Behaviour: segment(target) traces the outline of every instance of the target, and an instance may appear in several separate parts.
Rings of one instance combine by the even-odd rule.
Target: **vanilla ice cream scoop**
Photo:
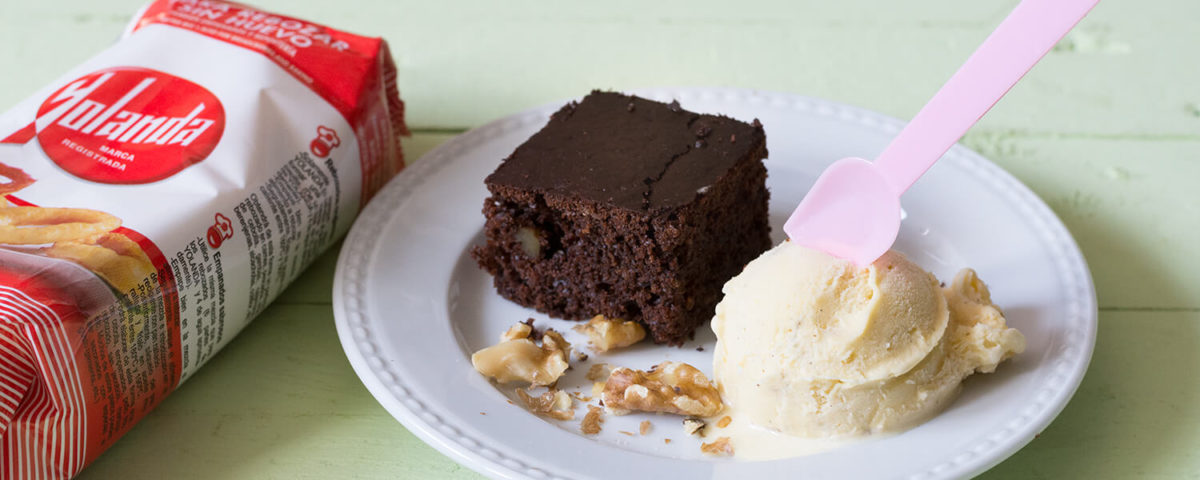
[[[790,378],[827,379],[856,382],[892,377],[913,369],[941,339],[948,325],[949,312],[936,278],[894,251],[887,253],[866,270],[817,250],[786,242],[758,257],[724,287],[725,297],[717,308],[713,326],[720,340],[719,354],[739,361],[739,367],[748,374],[785,374]]]
[[[1024,337],[1014,329],[1007,328],[1001,312],[992,305],[986,286],[969,270],[964,270],[950,287],[943,290],[935,277],[896,252],[890,251],[865,269],[793,242],[785,242],[757,258],[726,284],[712,324],[718,340],[714,360],[714,374],[728,405],[752,423],[784,433],[808,437],[833,437],[906,428],[939,411],[955,394],[962,379],[977,371],[990,372],[1003,360],[1024,349]]]

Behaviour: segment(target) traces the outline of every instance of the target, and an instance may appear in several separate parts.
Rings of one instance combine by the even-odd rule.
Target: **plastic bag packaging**
[[[0,477],[8,479],[68,478],[80,472],[216,353],[292,281],[314,259],[346,231],[365,201],[404,166],[398,137],[406,134],[394,67],[386,42],[221,1],[157,0],[136,15],[121,40],[0,116]]]

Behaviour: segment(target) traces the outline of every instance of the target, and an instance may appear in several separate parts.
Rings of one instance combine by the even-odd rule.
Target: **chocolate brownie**
[[[770,245],[764,160],[767,154],[764,131],[757,120],[750,124],[726,117],[688,112],[676,102],[667,104],[612,92],[594,91],[578,103],[570,103],[552,115],[548,123],[512,153],[485,181],[491,195],[484,203],[486,243],[472,251],[480,266],[494,276],[494,285],[503,297],[559,318],[586,319],[598,314],[643,322],[656,343],[681,344],[712,316],[724,283]]]

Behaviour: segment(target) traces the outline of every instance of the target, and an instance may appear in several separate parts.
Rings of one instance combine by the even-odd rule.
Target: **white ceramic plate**
[[[925,424],[901,434],[799,458],[759,462],[707,458],[699,452],[699,440],[684,435],[678,417],[662,415],[609,416],[599,437],[578,434],[582,405],[573,421],[544,420],[511,403],[512,391],[499,389],[473,370],[468,356],[493,342],[511,324],[533,316],[539,325],[568,331],[572,322],[553,320],[500,298],[468,252],[481,238],[484,177],[520,143],[539,129],[560,103],[509,116],[463,134],[433,150],[389,184],[366,208],[347,237],[338,262],[333,296],[337,330],[352,366],[375,398],[406,427],[435,448],[472,469],[496,478],[958,478],[980,473],[1018,450],[1048,425],[1069,400],[1085,373],[1095,341],[1097,322],[1095,295],[1087,267],[1071,236],[1047,206],[1017,180],[966,147],[956,146],[903,197],[906,215],[896,248],[946,281],[961,267],[973,266],[992,289],[994,300],[1028,339],[1028,350],[992,374],[969,378],[962,394],[947,410]],[[782,223],[826,164],[845,156],[874,157],[903,124],[873,112],[802,96],[737,89],[684,88],[647,90],[636,93],[659,100],[678,99],[686,109],[762,121],[767,131],[771,222],[775,240],[782,240]],[[666,359],[689,362],[710,374],[713,334],[705,325],[694,342],[681,349],[641,345],[615,355],[595,356],[573,369],[560,385],[587,385],[581,377],[591,363],[600,361],[644,369]],[[646,436],[620,434],[635,431],[643,418],[654,421],[654,430]],[[582,340],[570,331],[566,339],[582,347]]]

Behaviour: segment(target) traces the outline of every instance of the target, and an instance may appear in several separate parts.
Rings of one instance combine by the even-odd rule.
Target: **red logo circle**
[[[133,67],[116,67],[91,73],[69,83],[48,97],[38,110],[36,124],[38,142],[48,156],[64,170],[83,179],[110,184],[141,184],[165,179],[187,167],[203,160],[213,151],[223,132],[225,120],[223,107],[217,98],[205,88],[188,80],[155,70]]]

